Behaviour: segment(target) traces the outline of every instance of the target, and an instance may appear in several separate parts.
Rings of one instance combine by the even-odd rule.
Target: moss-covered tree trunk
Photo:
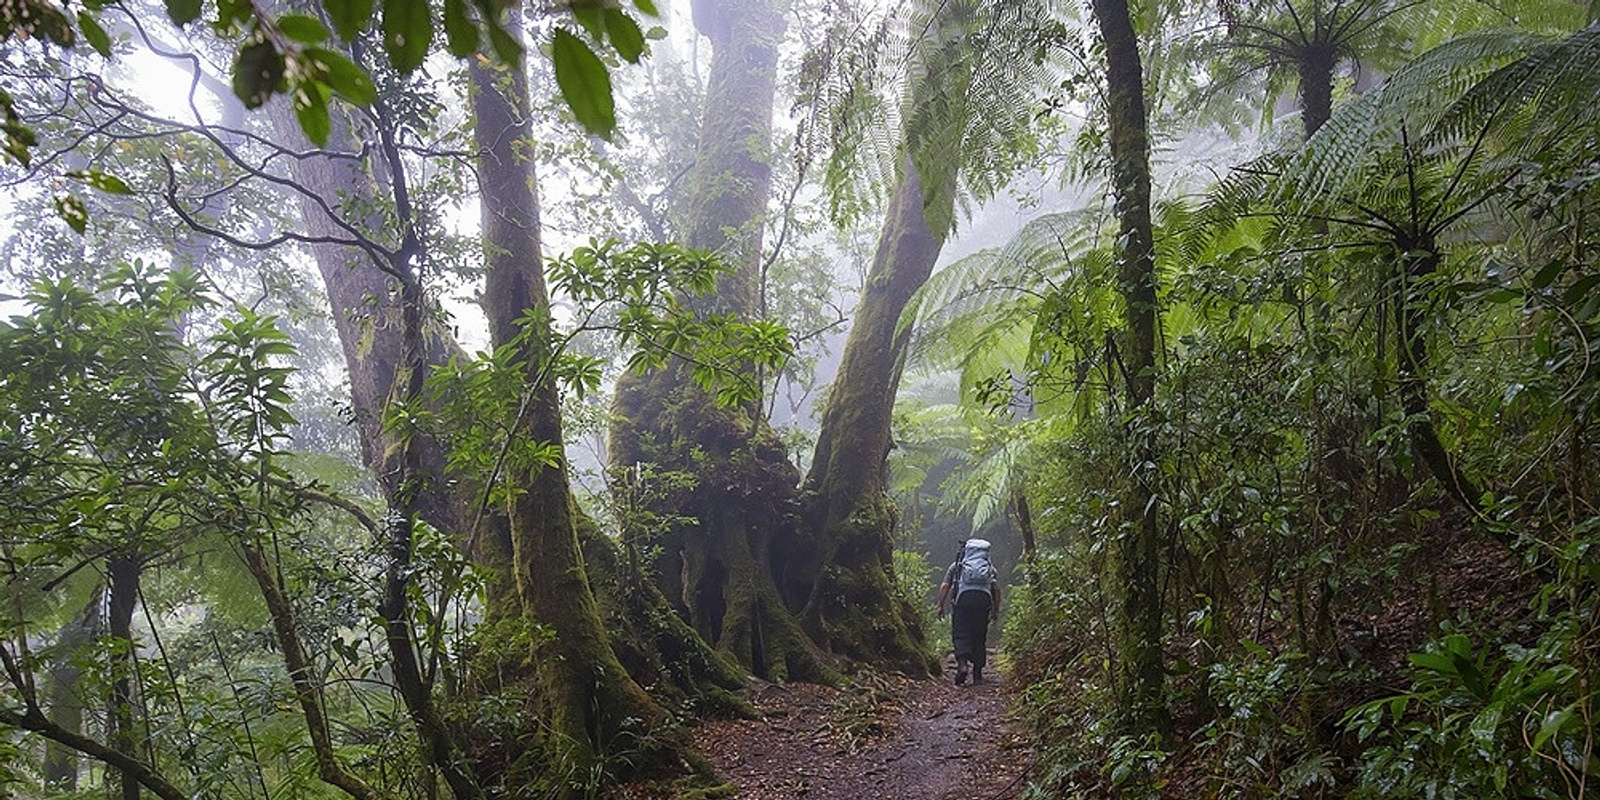
[[[921,176],[911,157],[902,158],[901,173],[837,374],[824,408],[814,460],[804,485],[804,518],[810,538],[797,553],[785,581],[805,599],[801,616],[809,633],[825,646],[859,660],[919,674],[931,673],[937,663],[928,652],[915,610],[894,585],[892,536],[897,512],[888,494],[887,458],[892,445],[891,418],[910,332],[897,324],[913,293],[928,280],[944,239],[929,226],[930,212],[926,207]]]
[[[509,435],[519,442],[555,445],[554,464],[508,457],[504,479],[515,488],[503,509],[508,521],[518,597],[527,616],[555,634],[533,650],[532,659],[537,677],[536,700],[553,752],[584,771],[612,747],[640,747],[642,736],[668,716],[629,676],[613,651],[586,574],[577,536],[577,513],[572,500],[564,455],[559,390],[547,368],[554,354],[550,307],[543,271],[538,206],[532,164],[526,158],[532,144],[526,76],[519,63],[503,70],[474,65],[473,107],[478,119],[474,132],[480,155],[481,218],[487,266],[484,306],[495,348],[513,346],[513,364],[527,380],[524,412],[507,423]]]
[[[1141,60],[1127,0],[1093,0],[1092,5],[1104,45],[1107,64],[1107,99],[1112,178],[1119,229],[1120,290],[1127,310],[1124,355],[1127,405],[1136,420],[1155,394],[1157,299],[1151,207],[1149,139]],[[1136,422],[1127,429],[1131,478],[1124,508],[1128,517],[1117,534],[1118,575],[1122,596],[1118,616],[1122,644],[1118,675],[1122,733],[1139,738],[1164,735],[1170,727],[1163,694],[1164,674],[1161,649],[1160,534],[1156,498],[1157,454],[1147,426]]]
[[[663,495],[632,487],[659,514],[682,520],[667,530],[627,530],[631,546],[655,555],[650,569],[661,588],[696,631],[722,653],[757,674],[771,679],[826,678],[829,671],[790,613],[776,585],[774,544],[792,536],[798,475],[758,407],[721,407],[691,379],[681,364],[646,374],[630,373],[619,382],[617,408],[621,419],[612,431],[610,454],[620,472],[693,475],[693,486]],[[732,270],[720,278],[714,296],[696,301],[701,312],[748,315],[755,312],[764,218],[771,182],[771,122],[779,45],[785,26],[781,15],[768,0],[697,0],[692,7],[697,30],[711,41],[714,50],[695,163],[673,217],[683,243],[716,252]]]

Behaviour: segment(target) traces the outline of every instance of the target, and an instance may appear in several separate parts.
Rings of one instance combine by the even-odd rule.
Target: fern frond
[[[1464,37],[1432,49],[1396,72],[1383,86],[1337,109],[1331,118],[1286,165],[1276,197],[1282,203],[1309,208],[1321,207],[1349,195],[1353,188],[1370,181],[1378,158],[1400,146],[1404,137],[1417,141],[1436,125],[1462,95],[1485,76],[1522,55],[1541,39],[1532,35],[1514,31],[1499,31]]]
[[[1600,105],[1593,101],[1600,93],[1600,25],[1595,25],[1553,42],[1543,42],[1529,49],[1525,56],[1500,68],[1478,81],[1447,109],[1434,129],[1435,140],[1467,142],[1482,131],[1498,129],[1506,134],[1497,138],[1503,151],[1532,156],[1549,145],[1549,136],[1564,136],[1600,124]]]
[[[899,179],[902,155],[909,155],[921,179],[930,226],[941,239],[955,227],[955,211],[993,196],[1011,175],[1034,162],[1038,147],[1035,132],[1036,93],[1057,67],[1067,37],[1048,0],[912,0],[877,19],[855,18],[837,24],[822,45],[807,56],[798,104],[813,109],[806,130],[807,152],[826,153],[825,183],[834,220],[844,225],[882,203]]]

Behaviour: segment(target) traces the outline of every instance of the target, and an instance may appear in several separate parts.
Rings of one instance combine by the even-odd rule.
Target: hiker
[[[938,617],[943,619],[953,586],[956,590],[951,609],[953,646],[956,662],[955,684],[962,685],[966,682],[970,665],[973,684],[982,683],[986,656],[987,624],[998,617],[1000,598],[997,575],[989,559],[990,542],[975,538],[962,541],[959,559],[950,566],[940,587],[938,601]]]

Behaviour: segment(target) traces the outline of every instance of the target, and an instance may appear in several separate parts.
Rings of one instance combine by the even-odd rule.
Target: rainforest
[[[1600,631],[1600,289],[1600,0],[0,0],[0,798],[439,800],[1129,798],[1594,798]],[[963,615],[972,574],[989,575],[988,617]]]

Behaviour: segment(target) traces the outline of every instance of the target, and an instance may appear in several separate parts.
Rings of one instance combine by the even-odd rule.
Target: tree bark
[[[112,747],[130,762],[137,762],[139,738],[135,725],[132,680],[135,669],[133,657],[135,646],[131,632],[132,617],[137,604],[143,562],[136,554],[120,553],[110,557],[107,567],[109,584],[108,632],[115,651],[111,654],[110,737]],[[122,800],[140,800],[140,779],[136,770],[119,769],[119,793]]]
[[[261,592],[268,609],[277,642],[299,707],[306,724],[320,779],[346,793],[356,800],[386,800],[384,795],[358,777],[345,770],[335,751],[324,709],[325,705],[317,672],[300,636],[292,606],[275,569],[256,542],[241,542],[243,560]]]
[[[577,535],[577,514],[571,496],[563,451],[554,465],[507,460],[505,480],[517,488],[506,504],[518,597],[527,616],[555,632],[531,654],[539,681],[537,701],[551,738],[551,751],[571,759],[584,773],[612,747],[645,743],[645,735],[668,716],[628,675],[612,649],[585,572]],[[551,311],[543,272],[537,196],[532,165],[525,156],[532,141],[526,76],[520,62],[505,70],[473,65],[475,135],[480,157],[481,217],[487,268],[484,303],[495,348],[515,346],[513,362],[526,380],[525,411],[507,424],[518,442],[563,444],[558,386],[548,368],[554,356]],[[523,337],[519,320],[525,320],[529,335]]]
[[[101,609],[105,594],[96,590],[80,618],[63,627],[49,671],[49,702],[47,713],[50,723],[61,731],[76,735],[81,734],[85,709],[81,693],[82,668],[78,663],[102,627]],[[69,791],[77,790],[78,750],[48,739],[44,767],[45,785]]]
[[[350,381],[351,402],[365,463],[388,493],[397,489],[399,453],[392,436],[382,431],[382,416],[391,399],[401,364],[403,326],[400,280],[374,263],[385,256],[355,246],[324,242],[309,247],[323,281]],[[324,149],[291,161],[290,174],[299,189],[295,195],[307,236],[328,239],[364,238],[373,244],[394,246],[400,237],[378,210],[386,206],[385,194],[373,177],[373,170],[389,171],[372,163],[371,156],[356,157],[364,148],[351,128],[352,122],[334,109],[331,133]],[[475,485],[447,477],[443,446],[424,432],[412,438],[419,466],[418,482],[411,488],[416,513],[439,530],[450,531],[466,541],[475,520],[486,526],[478,538],[484,545],[473,556],[496,574],[508,577],[491,583],[491,595],[510,595],[509,540],[503,526],[477,517]],[[443,365],[462,352],[446,331],[427,323],[424,314],[421,370]],[[288,103],[273,103],[268,114],[281,141],[306,143]],[[346,210],[369,210],[353,218],[345,218]]]
[[[1128,409],[1136,421],[1127,429],[1132,480],[1125,505],[1126,523],[1117,536],[1118,571],[1123,594],[1119,615],[1123,647],[1119,678],[1122,733],[1138,738],[1165,737],[1170,726],[1163,695],[1164,674],[1161,649],[1160,542],[1156,487],[1156,453],[1150,432],[1137,418],[1155,394],[1157,299],[1151,207],[1148,119],[1138,43],[1126,0],[1093,0],[1092,6],[1106,50],[1108,118],[1112,176],[1120,233],[1120,289],[1126,308],[1127,321],[1123,351]]]
[[[1333,76],[1337,61],[1337,50],[1334,42],[1315,41],[1301,45],[1294,53],[1298,79],[1298,95],[1301,107],[1301,119],[1305,138],[1309,139],[1331,118],[1332,102]]]
[[[818,643],[859,660],[924,675],[934,671],[938,662],[928,653],[916,611],[894,586],[892,535],[897,513],[888,495],[887,459],[892,443],[892,412],[910,332],[899,327],[900,316],[915,291],[927,281],[944,241],[928,224],[940,211],[927,209],[920,174],[912,157],[902,157],[900,181],[893,195],[866,285],[823,415],[813,462],[804,484],[804,519],[811,538],[795,559],[786,583],[805,598],[801,617]]]
[[[1430,360],[1426,337],[1427,305],[1425,281],[1439,268],[1440,256],[1432,240],[1416,242],[1402,242],[1398,253],[1402,283],[1394,306],[1396,340],[1399,361],[1397,386],[1402,408],[1406,415],[1406,427],[1413,449],[1451,498],[1476,517],[1484,515],[1481,489],[1461,471],[1441,440],[1433,423],[1427,385]],[[1508,537],[1500,536],[1503,541],[1510,542]]]
[[[169,782],[149,764],[125,754],[94,739],[55,725],[36,707],[30,706],[21,712],[0,708],[0,724],[37,733],[49,740],[101,762],[116,770],[122,775],[131,777],[137,785],[141,785],[163,800],[191,800],[190,795]]]
[[[766,679],[825,679],[832,675],[791,615],[774,577],[780,541],[793,537],[798,476],[758,406],[723,408],[694,382],[680,363],[652,373],[624,375],[617,388],[617,408],[622,419],[612,430],[612,463],[623,471],[648,463],[655,471],[694,474],[694,489],[648,500],[659,514],[693,521],[666,531],[627,530],[631,546],[657,554],[649,570],[691,627],[727,657]],[[693,301],[700,313],[755,314],[764,220],[770,188],[771,129],[778,51],[785,25],[770,0],[697,0],[692,7],[697,30],[711,40],[714,51],[696,158],[684,196],[674,209],[675,224],[685,245],[715,251],[729,267],[713,296]]]

